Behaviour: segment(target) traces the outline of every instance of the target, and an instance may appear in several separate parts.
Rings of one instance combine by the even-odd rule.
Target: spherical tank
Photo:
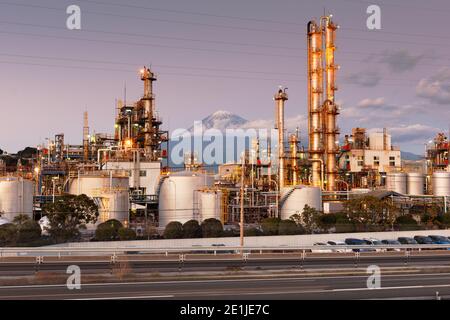
[[[450,172],[435,172],[432,177],[432,183],[433,195],[436,196],[450,196]]]
[[[402,194],[407,194],[407,174],[405,173],[388,173],[386,177],[386,189],[389,191],[393,191]]]
[[[207,219],[213,218],[221,221],[222,209],[223,209],[222,200],[222,191],[211,191],[202,191],[198,193],[198,197],[199,217],[200,221],[203,221]]]
[[[24,214],[32,218],[33,208],[33,200],[34,184],[31,180],[27,180],[22,178],[0,178],[0,213],[2,213],[2,217],[7,220],[12,222],[17,215]]]
[[[203,189],[207,187],[211,187],[214,183],[214,178],[204,174],[186,171],[172,174],[163,180],[160,188],[159,197],[159,228],[165,228],[167,224],[173,221],[177,221],[183,223],[193,219],[198,219],[198,217],[194,217],[194,195],[196,191]]]
[[[407,194],[410,195],[424,195],[425,191],[425,177],[423,174],[417,173],[408,173]]]
[[[299,186],[294,188],[286,188],[282,190],[280,199],[281,213],[280,217],[284,220],[288,219],[292,216],[296,214],[301,215],[306,205],[317,210],[322,211],[322,192],[320,188],[314,187]]]

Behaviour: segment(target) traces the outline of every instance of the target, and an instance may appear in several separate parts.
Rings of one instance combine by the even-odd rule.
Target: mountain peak
[[[247,123],[249,121],[231,112],[223,110],[220,110],[213,113],[202,120],[203,129],[206,130],[211,129],[215,129],[223,131],[227,129],[233,129],[238,128]],[[194,129],[192,128],[189,130],[191,131]]]

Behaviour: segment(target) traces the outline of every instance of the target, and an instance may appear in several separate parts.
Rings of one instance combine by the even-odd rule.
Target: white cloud
[[[438,73],[431,77],[422,79],[417,86],[416,90],[417,96],[424,98],[433,103],[441,105],[446,104],[450,104],[450,68],[446,67],[446,68],[441,69]]]

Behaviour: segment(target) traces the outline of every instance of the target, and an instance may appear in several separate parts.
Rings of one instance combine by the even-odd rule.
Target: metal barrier
[[[99,248],[58,248],[54,247],[22,248],[0,248],[0,258],[9,257],[45,257],[50,256],[54,257],[73,256],[80,256],[92,254],[112,255],[123,254],[121,255],[136,254],[163,254],[167,255],[172,254],[187,255],[217,255],[218,253],[227,254],[242,254],[254,252],[262,253],[294,253],[305,254],[306,252],[319,253],[336,253],[341,254],[353,252],[362,253],[366,252],[375,253],[390,251],[400,251],[429,250],[450,250],[450,245],[445,244],[439,245],[436,244],[432,245],[387,245],[373,246],[369,245],[357,246],[346,246],[340,245],[332,246],[328,245],[310,246],[276,247],[217,247],[213,246],[203,247],[165,248],[131,247]]]

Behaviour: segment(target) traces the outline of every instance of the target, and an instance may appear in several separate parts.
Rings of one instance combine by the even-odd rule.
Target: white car
[[[334,251],[330,249],[332,248],[329,249],[312,249],[311,252],[314,253],[331,253]],[[313,246],[327,246],[332,247],[328,244],[326,243],[322,243],[318,242],[313,244],[315,245]]]
[[[331,246],[346,246],[348,245],[344,242],[342,241],[336,241],[332,240],[334,241],[328,241],[327,244]],[[352,249],[333,249],[333,252],[344,253],[351,253],[352,251]]]
[[[375,250],[377,252],[383,252],[387,250],[380,248],[376,248],[378,246],[383,246],[383,245],[382,241],[372,238],[368,238],[370,239],[362,239],[369,245],[375,247]]]

